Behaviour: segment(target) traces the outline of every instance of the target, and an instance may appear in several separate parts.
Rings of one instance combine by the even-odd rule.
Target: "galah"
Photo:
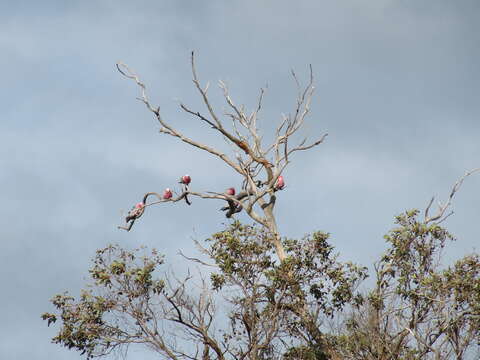
[[[285,182],[283,176],[279,176],[277,179],[276,183],[275,184],[275,190],[283,190],[283,189],[285,186]]]
[[[166,188],[163,193],[163,199],[171,199],[173,195],[172,191],[168,188]]]
[[[134,220],[138,218],[142,215],[143,215],[145,208],[145,204],[142,202],[138,203],[128,212],[126,219],[125,217],[125,219],[127,223],[132,220]]]
[[[189,175],[185,175],[180,178],[180,182],[178,182],[185,185],[189,185],[191,181],[191,177]]]
[[[228,218],[232,217],[232,215],[238,212],[242,211],[243,208],[241,204],[238,204],[232,200],[228,199],[226,199],[228,206],[222,207],[221,210],[223,211],[227,211],[226,213],[226,217]],[[227,189],[226,188],[225,194],[231,196],[235,196],[236,193],[235,188],[231,187]],[[241,192],[235,197],[238,201],[246,196],[241,194],[243,193]]]
[[[183,192],[182,197],[184,197],[185,201],[187,204],[187,205],[191,205],[191,203],[187,196],[189,189],[189,185],[191,181],[191,179],[190,175],[187,174],[183,176],[180,179],[179,183],[184,185],[184,187],[182,187],[182,191],[184,191],[184,194]]]

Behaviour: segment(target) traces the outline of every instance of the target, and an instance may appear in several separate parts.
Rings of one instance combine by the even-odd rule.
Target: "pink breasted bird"
[[[171,199],[173,195],[171,190],[168,188],[166,188],[163,193],[163,199]]]
[[[185,175],[180,178],[180,183],[185,185],[189,185],[191,181],[191,177],[189,175]]]
[[[235,188],[231,187],[232,188],[228,188],[225,193],[230,196],[234,196],[235,194]]]
[[[145,208],[145,204],[142,202],[138,203],[127,213],[126,220],[127,223],[131,220],[137,219],[139,217],[143,214]]]
[[[278,190],[282,190],[285,186],[285,182],[283,176],[279,176],[277,179],[277,180],[275,184],[275,189]]]

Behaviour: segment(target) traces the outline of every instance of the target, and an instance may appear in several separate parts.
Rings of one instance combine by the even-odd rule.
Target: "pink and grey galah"
[[[163,193],[163,199],[171,199],[173,195],[173,194],[171,190],[172,189],[166,188]]]
[[[283,176],[279,176],[277,179],[276,183],[275,184],[275,190],[283,190],[283,189],[285,186],[285,182]]]
[[[134,220],[138,218],[142,215],[144,211],[145,205],[143,202],[139,202],[141,203],[137,203],[128,213],[126,217],[126,221],[127,223],[132,220]]]
[[[180,178],[180,183],[185,185],[189,185],[191,181],[191,177],[189,175],[185,175]]]
[[[235,193],[235,188],[231,187],[232,188],[228,188],[225,192],[226,194],[230,196],[234,196],[236,192]]]

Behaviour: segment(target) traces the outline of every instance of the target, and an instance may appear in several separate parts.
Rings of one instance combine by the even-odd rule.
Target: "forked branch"
[[[451,206],[453,198],[463,183],[465,179],[476,172],[480,171],[480,167],[466,172],[461,178],[457,180],[452,189],[447,200],[443,204],[439,202],[438,205],[438,210],[435,214],[430,216],[429,213],[432,205],[436,197],[432,197],[426,209],[425,208],[424,222],[425,224],[429,223],[434,222],[440,223],[444,221],[453,214],[453,210],[446,214],[446,210]]]
[[[192,81],[207,110],[205,115],[183,103],[179,105],[183,111],[206,124],[230,143],[235,151],[235,160],[214,147],[203,143],[186,136],[161,116],[160,107],[153,105],[148,98],[145,84],[140,79],[138,75],[123,63],[117,63],[117,69],[125,77],[134,81],[142,90],[139,98],[154,115],[160,125],[160,132],[177,138],[185,143],[205,151],[219,158],[241,176],[242,190],[237,195],[234,188],[229,188],[225,193],[208,191],[204,192],[194,192],[186,187],[178,197],[170,196],[166,198],[152,192],[146,194],[142,203],[137,204],[136,208],[132,209],[126,219],[127,226],[118,227],[129,231],[133,224],[144,212],[148,206],[165,202],[177,202],[184,199],[190,205],[189,197],[226,201],[227,205],[221,208],[227,218],[234,216],[237,212],[245,211],[249,217],[266,228],[274,234],[276,248],[281,261],[285,257],[273,210],[276,203],[276,193],[285,188],[285,183],[282,175],[294,152],[308,150],[321,144],[328,134],[322,135],[319,139],[309,144],[304,140],[294,147],[290,147],[290,139],[302,126],[306,117],[309,113],[312,98],[314,91],[312,66],[309,67],[310,73],[308,84],[303,89],[294,71],[292,74],[298,89],[296,104],[293,115],[284,116],[276,132],[274,143],[265,149],[262,145],[262,137],[257,127],[258,117],[264,97],[264,89],[261,89],[254,111],[247,112],[244,105],[237,105],[230,95],[227,85],[220,80],[219,85],[229,110],[225,115],[231,122],[231,129],[227,128],[213,106],[208,94],[209,85],[202,86],[197,73],[194,53],[191,52],[191,61]],[[148,196],[157,197],[155,201],[147,203]]]

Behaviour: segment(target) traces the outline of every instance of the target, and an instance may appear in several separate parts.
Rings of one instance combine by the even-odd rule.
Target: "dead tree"
[[[301,86],[296,74],[292,72],[298,91],[296,106],[292,114],[283,116],[276,130],[273,144],[263,144],[257,125],[258,115],[262,108],[264,89],[261,89],[255,109],[248,113],[243,106],[237,105],[231,98],[226,84],[220,81],[219,86],[230,111],[224,114],[225,119],[221,118],[213,107],[208,94],[209,84],[202,86],[196,72],[194,52],[191,52],[191,67],[194,85],[207,109],[206,115],[192,109],[183,103],[180,104],[181,109],[216,131],[236,149],[235,159],[208,144],[204,144],[187,136],[178,130],[161,116],[160,107],[152,105],[147,95],[146,87],[137,74],[123,63],[116,63],[118,71],[127,78],[134,80],[141,90],[141,96],[137,99],[143,102],[159,122],[161,133],[172,136],[189,145],[203,150],[220,159],[237,173],[241,179],[242,189],[238,194],[228,192],[194,192],[185,185],[180,196],[167,198],[153,192],[145,193],[141,214],[150,206],[166,202],[177,202],[184,199],[189,203],[188,196],[226,201],[228,205],[222,208],[228,217],[244,210],[250,218],[273,234],[273,240],[277,255],[282,262],[286,256],[280,240],[280,235],[274,211],[278,191],[284,189],[285,184],[282,174],[290,162],[293,153],[310,149],[322,143],[327,135],[323,134],[318,140],[308,143],[306,138],[291,147],[291,137],[301,128],[310,109],[311,100],[314,92],[312,67],[310,71],[309,83],[304,87]],[[138,217],[127,217],[127,226],[118,227],[129,230]],[[149,203],[145,202],[151,196],[157,197],[155,201]],[[225,118],[231,121],[230,127],[226,125]]]

